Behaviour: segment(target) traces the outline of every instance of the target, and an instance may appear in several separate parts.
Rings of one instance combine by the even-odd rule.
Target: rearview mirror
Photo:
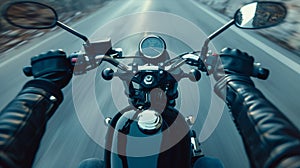
[[[58,19],[57,14],[54,9],[46,5],[37,2],[23,1],[19,1],[21,2],[16,2],[10,3],[6,6],[5,7],[3,11],[3,17],[11,24],[18,27],[28,29],[47,29],[56,26],[57,21]]]
[[[283,3],[277,2],[253,2],[242,7],[235,13],[234,17],[235,25],[238,27],[248,29],[257,29],[271,27],[277,25],[282,22],[285,18],[287,14],[287,10]]]

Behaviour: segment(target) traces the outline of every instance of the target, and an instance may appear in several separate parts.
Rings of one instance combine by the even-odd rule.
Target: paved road
[[[75,29],[90,37],[99,27],[104,26],[100,30],[101,34],[97,38],[111,37],[114,43],[130,53],[137,48],[136,40],[143,34],[133,34],[142,30],[154,30],[158,29],[162,31],[169,47],[175,46],[172,52],[177,53],[190,48],[186,46],[178,47],[176,42],[168,37],[173,36],[187,43],[191,48],[199,50],[203,40],[202,35],[191,32],[201,30],[206,34],[211,33],[228,20],[191,0],[154,0],[136,1],[132,0],[124,1],[119,0],[108,3],[92,15],[73,25]],[[103,157],[103,151],[98,144],[102,142],[96,138],[101,137],[102,121],[98,119],[97,108],[99,107],[105,116],[111,116],[111,112],[120,108],[124,103],[122,96],[119,100],[118,92],[122,89],[102,80],[98,75],[91,78],[86,78],[64,88],[65,100],[57,112],[49,122],[47,131],[43,139],[33,167],[41,168],[50,167],[76,167],[82,159],[93,157]],[[280,109],[300,128],[300,123],[297,121],[300,117],[299,111],[300,107],[298,96],[300,92],[299,86],[300,80],[299,75],[300,71],[299,59],[291,53],[264,39],[250,31],[246,32],[233,27],[212,42],[217,51],[226,46],[234,48],[235,47],[247,51],[271,70],[270,78],[266,81],[255,80],[256,84],[270,99]],[[80,49],[82,41],[63,31],[54,31],[8,53],[0,53],[4,58],[0,65],[1,70],[0,107],[2,108],[15,96],[27,79],[21,72],[21,67],[28,64],[31,56],[50,49],[62,48],[69,53]],[[207,138],[202,136],[204,152],[208,155],[220,158],[226,167],[248,167],[248,162],[240,138],[225,108],[224,112],[213,134]],[[190,101],[183,102],[183,98],[179,104],[191,111],[199,110],[198,122],[194,128],[200,129],[205,121],[207,111],[212,107],[204,95],[210,94],[210,83],[208,78],[204,76],[204,80],[194,87],[199,86],[199,90],[201,103]],[[150,14],[138,14],[124,18],[128,21],[119,22],[118,17],[144,11],[157,11]],[[186,80],[181,86],[181,97],[185,97],[188,90]],[[94,85],[97,95],[75,96],[88,92]],[[97,102],[96,106],[92,106],[92,96],[96,97]],[[162,30],[165,26],[170,27],[167,34]],[[157,19],[161,25],[153,27],[152,23],[157,23]],[[88,126],[79,123],[87,120]],[[96,83],[86,82],[87,81],[96,79]],[[212,120],[219,120],[217,114]],[[127,37],[123,41],[118,37]],[[94,75],[100,71],[93,71]],[[112,97],[111,90],[115,91]],[[186,25],[181,24],[188,21]],[[163,14],[158,12],[168,12]],[[166,18],[172,19],[165,21]],[[112,24],[107,25],[108,21]],[[79,112],[84,110],[85,113]],[[210,127],[214,127],[213,123]]]

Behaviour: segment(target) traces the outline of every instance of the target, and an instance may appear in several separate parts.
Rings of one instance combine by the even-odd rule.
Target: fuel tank
[[[106,139],[105,163],[107,168],[161,168],[165,167],[180,168],[186,168],[191,167],[191,143],[189,131],[189,128],[183,116],[173,107],[166,107],[164,111],[160,113],[150,109],[141,111],[130,107],[121,111],[111,120]]]

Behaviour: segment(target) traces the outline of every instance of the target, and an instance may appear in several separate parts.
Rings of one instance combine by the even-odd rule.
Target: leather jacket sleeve
[[[249,83],[237,80],[228,80],[223,82],[228,83],[223,86],[227,92],[226,102],[230,109],[236,125],[244,143],[245,149],[251,164],[251,167],[266,168],[275,168],[273,167],[283,168],[300,167],[300,132],[274,105],[267,100],[259,90],[255,88],[252,82]]]
[[[15,167],[31,167],[42,137],[45,131],[46,124],[48,120],[52,115],[62,101],[63,97],[61,90],[54,84],[50,81],[43,79],[35,79],[26,83],[21,92],[0,112],[0,167],[10,168]]]

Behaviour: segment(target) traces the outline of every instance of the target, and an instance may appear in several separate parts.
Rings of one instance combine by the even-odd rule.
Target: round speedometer
[[[165,51],[166,47],[165,41],[160,37],[155,35],[149,35],[141,40],[139,47],[139,49],[142,55],[148,58],[152,59],[157,58],[162,55]]]

